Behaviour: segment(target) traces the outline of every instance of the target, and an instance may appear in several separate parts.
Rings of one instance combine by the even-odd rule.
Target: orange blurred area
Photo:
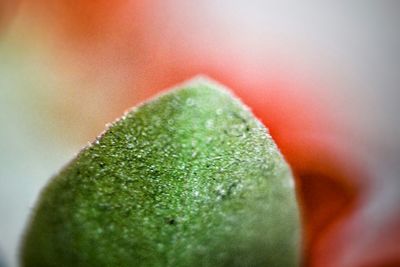
[[[60,1],[39,0],[35,1],[23,1],[23,8],[29,12],[33,17],[33,21],[40,22],[47,24],[47,27],[53,28],[59,34],[58,38],[60,38],[69,45],[68,41],[76,45],[75,40],[80,41],[84,41],[89,39],[99,41],[104,40],[104,33],[108,26],[108,24],[113,24],[116,18],[118,20],[118,10],[129,2],[125,0],[107,1],[103,0],[95,1],[81,1],[77,3],[73,1]]]
[[[5,0],[5,1],[0,2],[0,33],[6,27],[10,20],[14,17],[19,4],[19,0],[9,1]]]
[[[28,25],[34,25],[35,31],[29,38],[31,42],[41,44],[30,53],[38,53],[46,66],[45,70],[53,76],[50,86],[55,85],[48,109],[59,129],[79,138],[92,140],[103,128],[104,123],[111,121],[129,107],[142,101],[162,90],[199,74],[205,74],[228,86],[247,104],[266,126],[292,168],[297,180],[297,191],[303,219],[303,265],[315,267],[399,266],[400,256],[400,212],[394,208],[383,213],[382,220],[368,228],[368,220],[377,215],[366,213],[371,207],[384,209],[388,203],[396,203],[399,194],[393,193],[390,198],[374,202],[374,197],[385,195],[387,190],[375,185],[381,183],[397,186],[397,180],[383,177],[377,170],[386,163],[373,167],[370,161],[381,161],[386,158],[377,154],[381,144],[373,143],[376,137],[370,138],[369,129],[356,118],[365,116],[367,122],[372,113],[359,103],[368,94],[361,89],[356,89],[348,76],[357,72],[357,68],[349,63],[346,52],[347,30],[342,24],[337,31],[334,25],[346,19],[354,24],[351,12],[347,18],[340,8],[316,4],[315,10],[298,4],[291,15],[295,18],[285,17],[288,6],[280,5],[234,3],[216,3],[212,1],[130,1],[126,0],[108,1],[56,1],[46,0],[26,1],[20,6],[18,28],[23,33]],[[360,237],[359,229],[364,231],[369,243],[353,242],[352,237]],[[331,46],[341,35],[346,46]],[[315,20],[328,23],[321,28],[313,20],[315,15]],[[333,37],[325,35],[331,29]]]

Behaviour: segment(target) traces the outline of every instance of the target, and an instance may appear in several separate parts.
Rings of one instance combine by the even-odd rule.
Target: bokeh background
[[[0,0],[0,266],[17,266],[18,246],[29,215],[42,186],[85,145],[104,129],[104,125],[121,115],[123,111],[162,90],[199,74],[204,74],[230,87],[254,112],[268,128],[293,170],[303,219],[303,266],[345,267],[400,266],[400,122],[399,118],[400,82],[400,3],[396,1],[238,1],[151,0],[147,1],[123,0],[79,0]]]

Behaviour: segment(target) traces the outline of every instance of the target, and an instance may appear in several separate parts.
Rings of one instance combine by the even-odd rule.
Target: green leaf
[[[41,195],[23,240],[21,256],[23,266],[196,266],[297,266],[299,221],[291,172],[265,128],[242,103],[219,85],[201,78],[190,82],[134,109],[113,124],[91,145],[87,147],[59,174],[52,179]]]

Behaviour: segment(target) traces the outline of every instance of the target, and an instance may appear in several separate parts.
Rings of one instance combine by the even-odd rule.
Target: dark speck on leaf
[[[176,220],[174,219],[169,219],[168,222],[169,225],[175,225],[176,224]]]

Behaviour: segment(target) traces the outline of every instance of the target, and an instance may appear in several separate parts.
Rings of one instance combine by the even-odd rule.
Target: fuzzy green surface
[[[21,254],[22,266],[48,267],[53,266],[236,266],[297,266],[299,220],[291,173],[265,128],[238,99],[216,85],[200,78],[138,107],[116,122],[92,145],[86,148],[43,190],[23,240]]]

